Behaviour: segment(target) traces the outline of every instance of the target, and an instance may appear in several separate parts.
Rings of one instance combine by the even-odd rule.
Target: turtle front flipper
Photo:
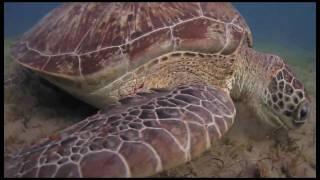
[[[97,114],[86,119],[61,132],[59,136],[40,143],[17,154],[7,162],[6,172],[8,176],[67,177],[142,177],[152,175],[163,170],[168,169],[188,161],[199,155],[211,146],[212,142],[221,137],[233,123],[236,111],[233,102],[227,93],[218,88],[199,85],[183,85],[170,90],[154,89],[150,92],[138,93],[134,96],[120,100],[121,104],[98,112]]]

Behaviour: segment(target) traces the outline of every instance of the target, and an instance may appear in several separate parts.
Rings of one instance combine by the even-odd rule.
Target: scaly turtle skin
[[[13,154],[5,156],[5,177],[126,177],[147,176],[189,161],[211,147],[212,142],[220,138],[232,126],[236,112],[232,100],[245,99],[262,119],[274,126],[294,128],[304,123],[309,109],[309,102],[303,86],[295,77],[292,72],[279,56],[260,53],[252,49],[252,35],[242,16],[228,3],[70,3],[55,9],[45,17],[31,30],[24,35],[12,48],[12,57],[22,65],[37,72],[43,77],[75,96],[97,107],[103,108],[98,113],[62,131],[53,138],[43,139],[38,143]]]

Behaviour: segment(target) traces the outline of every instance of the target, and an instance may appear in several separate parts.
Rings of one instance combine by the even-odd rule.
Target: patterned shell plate
[[[252,43],[251,33],[245,21],[230,3],[67,3],[53,10],[14,44],[11,50],[13,58],[23,65],[32,69],[49,74],[66,77],[84,77],[124,65],[126,70],[134,68],[152,59],[164,54],[178,50],[208,53],[220,53],[226,55],[233,53],[242,42],[247,42],[250,47]]]

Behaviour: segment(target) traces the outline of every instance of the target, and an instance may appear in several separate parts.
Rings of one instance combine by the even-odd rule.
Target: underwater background
[[[275,54],[283,57],[304,84],[310,96],[313,108],[310,122],[299,130],[288,134],[285,139],[279,140],[275,138],[264,139],[264,132],[259,128],[252,128],[244,127],[247,122],[255,118],[248,114],[237,114],[237,119],[234,127],[243,126],[237,129],[232,128],[227,136],[213,148],[198,159],[187,164],[157,175],[163,177],[169,176],[204,177],[250,177],[244,169],[248,169],[247,165],[233,165],[232,162],[243,162],[238,159],[263,159],[259,153],[269,154],[274,160],[269,162],[259,160],[254,162],[254,169],[257,165],[260,174],[253,177],[315,177],[316,156],[315,139],[316,118],[315,113],[316,105],[316,3],[239,3],[232,3],[245,19],[253,34],[254,48],[260,51]],[[74,99],[69,98],[69,95],[48,86],[35,76],[29,74],[26,81],[20,77],[21,84],[5,86],[4,97],[5,149],[10,151],[19,148],[24,144],[29,143],[39,138],[68,126],[96,112],[96,110]],[[4,3],[4,76],[5,80],[15,73],[14,64],[9,54],[10,44],[33,26],[50,11],[62,3]],[[38,106],[34,109],[29,97],[33,98],[38,97],[33,103]],[[224,167],[217,162],[217,156],[224,162]],[[282,172],[285,161],[287,171]],[[245,156],[250,150],[249,157]],[[236,108],[242,109],[241,105]]]

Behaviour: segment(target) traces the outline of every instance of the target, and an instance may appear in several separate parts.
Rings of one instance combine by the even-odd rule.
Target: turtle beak
[[[305,100],[306,101],[301,102],[297,109],[296,114],[296,116],[294,120],[293,119],[293,124],[297,127],[299,127],[303,125],[306,121],[309,115],[310,108],[310,104],[309,102]]]

